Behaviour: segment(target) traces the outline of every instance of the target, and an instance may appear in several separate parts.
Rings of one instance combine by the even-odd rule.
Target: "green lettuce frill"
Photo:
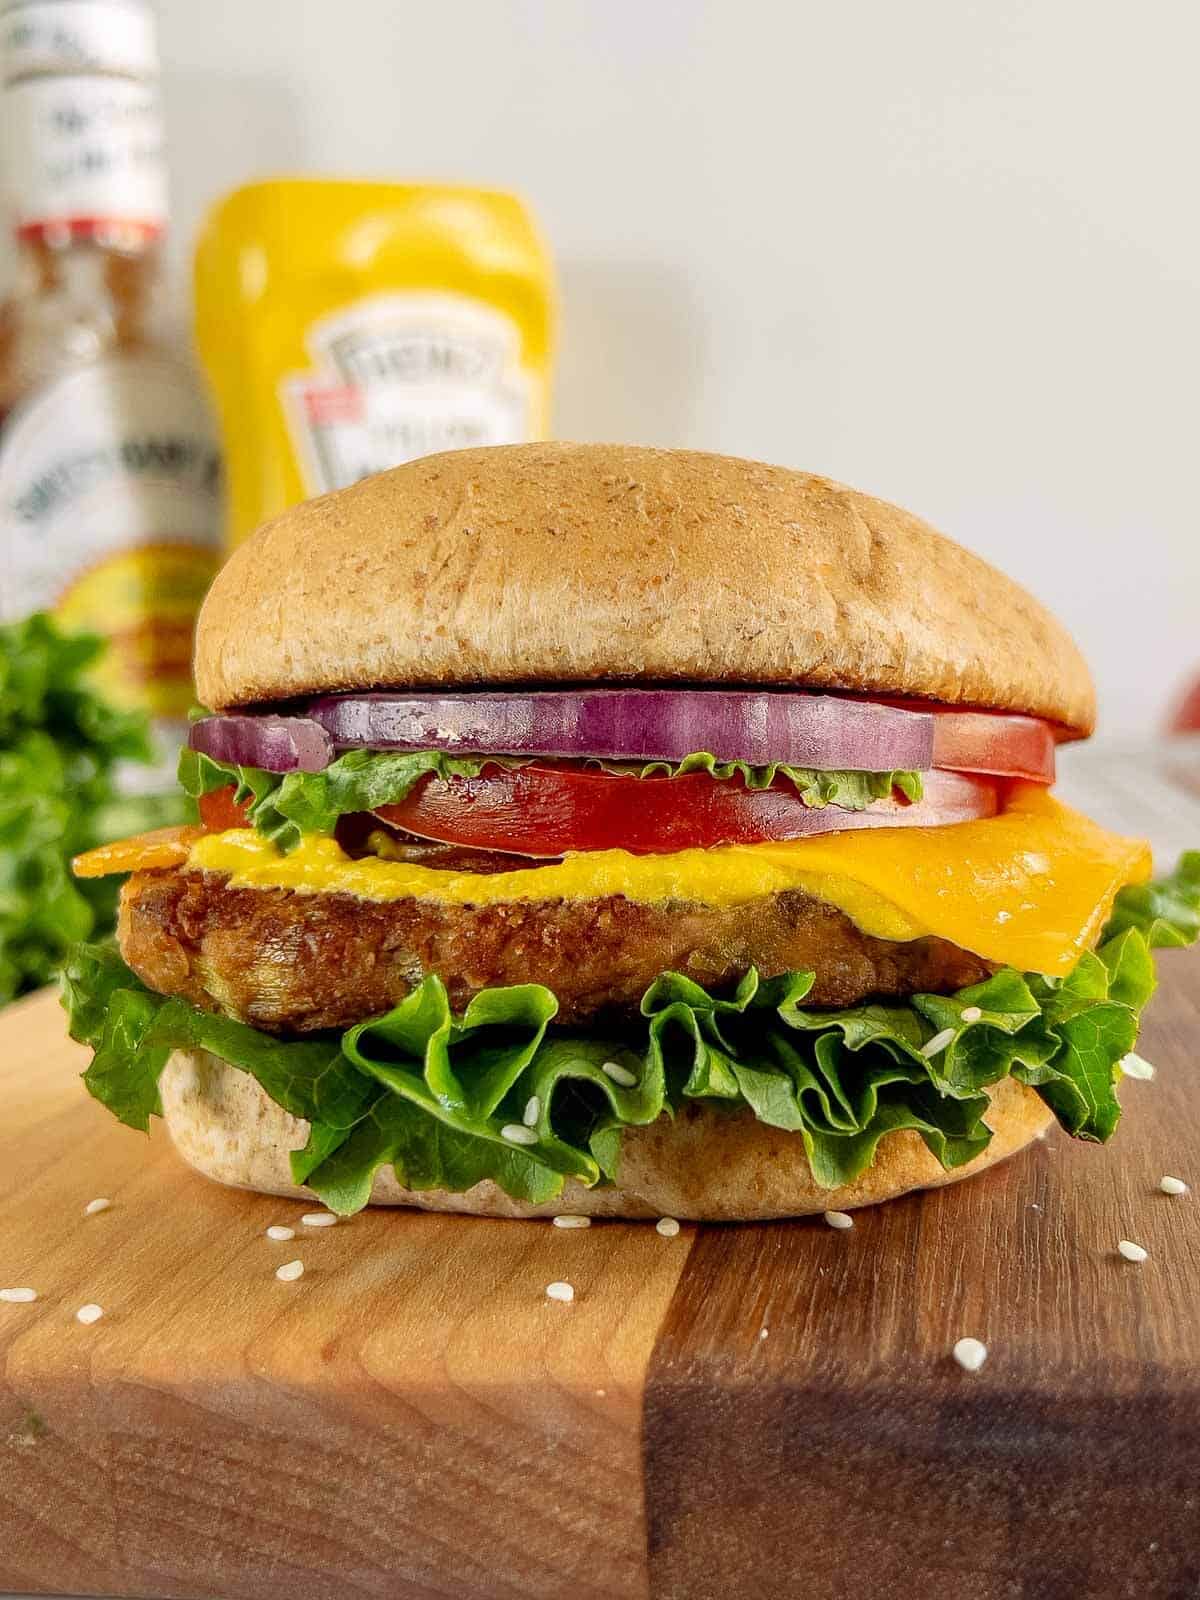
[[[678,973],[663,973],[643,996],[639,1025],[599,1036],[555,1027],[557,1000],[538,983],[484,991],[456,1016],[437,977],[429,977],[395,1009],[338,1034],[286,1040],[146,990],[109,943],[76,947],[63,980],[72,1037],[94,1048],[86,1087],[122,1121],[143,1131],[160,1111],[158,1079],[173,1049],[205,1049],[253,1076],[271,1100],[311,1125],[307,1145],[292,1155],[293,1174],[336,1212],[351,1213],[366,1205],[376,1171],[389,1165],[407,1188],[463,1191],[488,1178],[519,1201],[551,1201],[568,1177],[590,1186],[618,1177],[622,1129],[649,1124],[692,1100],[754,1114],[762,1123],[798,1134],[818,1184],[831,1188],[851,1181],[872,1163],[880,1138],[897,1129],[914,1129],[945,1168],[959,1167],[987,1148],[987,1089],[1009,1075],[1037,1091],[1070,1135],[1107,1141],[1119,1120],[1120,1063],[1136,1042],[1140,1015],[1155,986],[1152,947],[1191,943],[1200,931],[1200,852],[1190,852],[1169,878],[1121,891],[1103,940],[1061,981],[1007,969],[951,996],[917,995],[902,1004],[865,1004],[837,1011],[803,1009],[814,975],[797,971],[763,981],[751,970],[732,994],[718,998]]]
[[[526,758],[499,756],[449,756],[440,751],[396,752],[353,751],[338,758],[322,771],[281,774],[221,762],[185,747],[180,758],[179,782],[192,798],[233,785],[238,804],[248,804],[248,819],[255,829],[286,852],[295,848],[306,833],[331,834],[341,816],[400,803],[419,781],[430,775],[443,779],[478,776],[485,767],[520,767],[529,764]],[[696,753],[677,763],[588,763],[607,772],[638,777],[675,776],[701,771],[723,782],[739,776],[748,789],[768,789],[778,778],[791,782],[805,805],[813,809],[830,805],[857,812],[897,791],[910,801],[921,800],[923,790],[920,772],[819,771],[776,764],[764,767],[719,762],[708,753]]]

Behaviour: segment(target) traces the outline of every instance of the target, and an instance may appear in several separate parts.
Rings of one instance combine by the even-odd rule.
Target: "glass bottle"
[[[163,767],[130,774],[131,787],[160,787],[192,702],[190,656],[196,610],[215,568],[220,516],[219,465],[210,416],[188,359],[173,334],[164,303],[162,244],[168,215],[154,17],[141,0],[27,0],[0,16],[5,168],[17,253],[16,282],[0,310],[0,621],[47,609],[66,627],[100,632],[111,646],[95,671],[109,699],[150,712],[161,734]]]

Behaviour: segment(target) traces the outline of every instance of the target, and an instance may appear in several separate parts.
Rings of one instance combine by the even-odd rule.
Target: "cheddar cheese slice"
[[[97,878],[137,870],[163,869],[184,865],[194,842],[204,834],[198,826],[178,825],[154,830],[129,838],[102,845],[74,857],[71,864],[74,875],[80,878]]]
[[[1148,877],[1152,860],[1146,842],[1113,835],[1034,785],[1017,785],[1004,812],[993,818],[941,827],[858,830],[785,842],[640,856],[614,850],[572,855],[559,864],[486,875],[447,871],[371,858],[352,860],[330,837],[310,836],[288,856],[250,829],[201,836],[190,848],[186,869],[226,875],[233,887],[284,889],[305,893],[342,893],[377,902],[416,897],[461,905],[620,896],[643,903],[686,901],[726,906],[794,888],[839,907],[868,934],[897,941],[935,934],[988,960],[1050,975],[1064,974],[1096,940],[1121,885]]]

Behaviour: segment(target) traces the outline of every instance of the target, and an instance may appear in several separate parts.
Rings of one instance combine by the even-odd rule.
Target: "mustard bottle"
[[[196,342],[214,394],[225,442],[228,495],[227,542],[232,548],[267,518],[297,502],[418,456],[447,449],[539,439],[547,429],[554,326],[553,268],[528,210],[512,195],[463,187],[285,178],[242,187],[218,202],[202,228],[195,261]]]

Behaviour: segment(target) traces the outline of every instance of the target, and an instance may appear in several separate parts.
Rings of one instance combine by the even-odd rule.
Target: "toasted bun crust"
[[[1053,1118],[1036,1093],[1007,1078],[993,1088],[987,1120],[995,1136],[982,1156],[951,1173],[944,1170],[914,1132],[896,1132],[881,1140],[874,1164],[854,1183],[830,1191],[815,1185],[799,1136],[765,1126],[749,1115],[731,1117],[691,1103],[676,1117],[624,1133],[619,1184],[590,1190],[569,1180],[557,1199],[537,1206],[514,1201],[489,1180],[462,1194],[439,1191],[415,1192],[402,1188],[389,1167],[376,1176],[371,1203],[498,1217],[523,1218],[569,1213],[639,1219],[667,1215],[693,1220],[726,1221],[779,1218],[870,1205],[916,1189],[940,1186],[977,1173],[1019,1150],[1046,1131]],[[205,1051],[173,1054],[160,1080],[164,1119],[181,1156],[202,1174],[228,1185],[279,1195],[306,1197],[309,1192],[292,1184],[287,1154],[305,1144],[309,1127],[270,1100],[254,1079]]]
[[[195,668],[200,699],[216,711],[321,692],[387,687],[463,687],[603,681],[721,683],[812,687],[927,698],[945,703],[1036,714],[1084,735],[1094,724],[1094,692],[1086,665],[1066,631],[1018,585],[908,512],[820,477],[724,456],[623,446],[537,444],[462,451],[424,458],[289,510],[263,527],[233,554],[214,584],[199,618]]]

